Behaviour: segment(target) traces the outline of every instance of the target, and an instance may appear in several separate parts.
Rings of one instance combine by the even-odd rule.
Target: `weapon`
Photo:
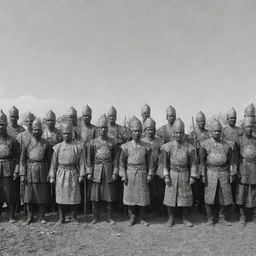
[[[87,186],[86,182],[87,182],[85,177],[84,180],[84,216],[86,217],[87,202],[87,187],[86,184]]]

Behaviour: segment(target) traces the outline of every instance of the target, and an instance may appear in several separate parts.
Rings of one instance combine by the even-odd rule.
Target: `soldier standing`
[[[256,172],[255,174],[256,166],[256,139],[253,135],[254,119],[251,117],[245,117],[243,124],[244,131],[243,136],[239,137],[237,144],[238,146],[238,154],[239,158],[238,163],[238,171],[240,179],[239,183],[237,185],[236,203],[240,208],[240,223],[245,226],[246,220],[248,209],[253,209],[254,220],[256,218],[256,214],[255,210],[256,204]]]
[[[134,225],[136,218],[136,206],[138,206],[140,215],[140,224],[150,225],[144,220],[145,206],[150,205],[150,197],[149,188],[148,184],[153,180],[154,174],[154,168],[152,159],[151,154],[151,150],[145,143],[141,141],[142,128],[142,124],[138,118],[134,117],[131,121],[130,125],[131,127],[133,140],[124,144],[121,146],[120,167],[120,172],[125,185],[124,184],[124,188],[123,203],[128,206],[128,210],[130,218],[130,225]]]
[[[17,178],[19,173],[19,162],[20,152],[18,143],[14,137],[7,134],[7,117],[1,109],[0,114],[0,205],[2,206],[3,203],[6,203],[8,206],[9,214],[9,222],[14,224],[15,220],[15,206],[17,198],[17,190],[18,188],[14,182]]]
[[[156,210],[161,214],[163,211],[162,203],[164,198],[164,194],[165,184],[163,178],[163,168],[162,164],[160,160],[161,152],[161,148],[163,144],[163,141],[159,137],[155,135],[156,131],[156,124],[154,120],[150,117],[149,117],[144,124],[144,127],[145,137],[142,138],[141,141],[148,145],[149,148],[151,148],[152,152],[151,156],[153,160],[154,166],[154,171],[155,175],[153,181],[149,184],[150,192],[151,203],[153,211]]]
[[[208,139],[202,142],[200,150],[200,162],[203,172],[202,174],[205,185],[205,205],[208,219],[207,226],[214,226],[214,211],[217,210],[216,206],[220,206],[219,213],[219,222],[229,226],[231,224],[225,220],[227,207],[233,203],[232,197],[231,184],[229,184],[233,182],[235,174],[235,169],[232,165],[232,150],[230,146],[224,141],[221,138],[222,125],[219,121],[214,119],[210,124],[211,132],[211,138]]]
[[[27,220],[24,225],[30,224],[33,220],[34,209],[35,205],[38,205],[39,212],[40,216],[40,220],[42,224],[46,224],[45,216],[44,216],[47,204],[49,204],[50,200],[50,192],[49,188],[48,177],[51,160],[52,153],[53,151],[51,146],[47,140],[41,138],[42,134],[42,125],[40,119],[34,119],[32,126],[32,131],[33,137],[30,141],[22,150],[20,162],[20,176],[21,181],[25,186],[24,204],[26,202],[28,216]]]
[[[66,206],[70,204],[72,216],[71,221],[76,223],[77,221],[76,215],[77,211],[77,205],[80,204],[81,199],[79,182],[83,182],[85,174],[85,166],[84,149],[82,145],[75,142],[72,138],[73,131],[71,124],[65,124],[63,127],[63,135],[64,141],[54,146],[53,150],[54,150],[52,158],[51,166],[49,174],[50,179],[50,183],[56,183],[56,202],[59,208],[59,219],[58,224],[65,223],[65,218]]]
[[[76,141],[80,138],[79,137],[78,124],[77,126],[78,120],[77,115],[77,111],[72,105],[68,110],[66,114],[66,119],[68,124],[69,123],[72,127],[72,139]]]
[[[26,130],[21,126],[18,123],[19,115],[19,111],[14,105],[9,111],[9,118],[10,122],[7,127],[7,133],[11,136],[12,136],[16,138],[18,134]]]
[[[182,207],[182,220],[184,225],[188,227],[193,227],[192,223],[188,219],[189,206],[191,208],[193,201],[191,185],[195,183],[195,179],[197,176],[197,170],[195,165],[194,152],[194,147],[190,144],[184,141],[184,123],[178,118],[173,125],[173,130],[174,140],[166,144],[162,147],[163,153],[164,174],[164,178],[166,185],[164,200],[164,204],[167,206],[169,218],[167,225],[171,227],[174,223],[174,211],[175,207]]]
[[[164,125],[158,129],[156,133],[164,142],[165,143],[170,142],[173,138],[173,133],[172,128],[174,121],[175,123],[176,117],[176,112],[175,108],[170,105],[167,109],[166,112],[166,118],[168,122],[168,124]]]
[[[50,144],[52,147],[59,143],[63,141],[63,139],[61,131],[55,127],[56,123],[56,117],[55,113],[51,110],[49,110],[46,114],[46,118],[45,116],[46,122],[46,126],[44,130],[43,131],[42,138],[46,139]]]
[[[142,121],[142,125],[144,128],[144,124],[147,118],[150,117],[151,111],[151,109],[149,105],[147,104],[146,104],[142,107],[141,112]]]
[[[99,120],[98,124],[99,130],[99,137],[91,141],[88,146],[87,163],[87,168],[88,178],[92,180],[91,198],[93,209],[93,224],[98,223],[98,219],[99,201],[107,201],[107,221],[111,224],[116,224],[112,217],[113,206],[113,202],[116,201],[116,191],[115,182],[118,176],[118,162],[119,158],[118,149],[116,141],[112,138],[108,137],[108,122],[107,118],[104,114]]]

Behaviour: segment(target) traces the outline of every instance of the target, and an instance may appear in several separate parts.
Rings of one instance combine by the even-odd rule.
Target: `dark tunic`
[[[32,138],[28,145],[24,147],[21,154],[20,165],[20,176],[25,176],[26,183],[25,184],[25,190],[24,201],[25,203],[46,204],[50,202],[50,193],[48,180],[48,176],[51,158],[53,150],[49,143],[45,139],[41,138],[38,141],[34,138]]]
[[[200,150],[200,161],[201,167],[203,171],[202,175],[206,177],[207,182],[205,186],[205,203],[210,205],[214,204],[216,193],[219,197],[218,199],[220,205],[229,205],[233,203],[231,188],[230,179],[230,175],[236,173],[232,173],[234,169],[231,164],[232,158],[232,150],[228,143],[227,143],[222,140],[220,142],[216,142],[213,138],[210,138],[204,141],[203,140]]]
[[[112,138],[108,138],[105,140],[103,140],[99,137],[90,142],[88,146],[87,163],[87,173],[92,173],[92,180],[91,201],[107,201],[111,202],[116,200],[115,184],[112,180],[112,175],[114,174],[118,175],[118,150],[116,142]]]
[[[7,135],[5,136],[1,136],[0,139],[0,202],[1,204],[5,202],[9,204],[15,203],[17,199],[17,193],[19,188],[15,182],[13,180],[13,175],[15,172],[18,176],[19,170],[19,162],[20,152],[19,145],[14,137],[10,136],[11,135]]]
[[[239,160],[238,167],[238,172],[240,176],[240,181],[237,185],[236,200],[236,204],[241,205],[248,208],[256,207],[256,137],[248,138],[244,135],[237,140],[238,151]]]

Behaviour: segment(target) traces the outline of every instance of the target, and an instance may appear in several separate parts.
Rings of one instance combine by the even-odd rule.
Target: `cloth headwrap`
[[[91,117],[92,113],[92,110],[87,104],[82,110],[82,115],[90,115]]]
[[[115,107],[111,106],[109,110],[108,111],[108,116],[113,115],[113,116],[117,116],[117,111]]]
[[[9,110],[9,116],[17,116],[18,118],[19,114],[19,110],[14,106],[10,108],[12,109]]]
[[[146,104],[142,107],[141,112],[142,113],[149,113],[150,115],[151,110],[150,106],[147,104]]]
[[[40,120],[41,119],[36,118],[33,122],[32,126],[34,130],[35,129],[39,129],[42,130],[42,124]]]
[[[105,114],[104,114],[99,118],[97,123],[98,127],[108,127],[108,120]]]
[[[202,111],[199,111],[196,116],[196,121],[205,121],[206,120],[205,115]]]
[[[185,128],[184,122],[179,118],[177,119],[176,119],[173,125],[173,131],[176,132],[174,131],[179,132],[184,132]]]
[[[49,110],[46,114],[46,120],[56,120],[56,116],[54,112],[51,110]]]
[[[34,113],[33,115],[31,112],[26,112],[24,115],[24,119],[23,117],[24,121],[34,121],[35,119]]]
[[[250,105],[245,108],[244,115],[245,116],[255,117],[255,108],[253,103],[250,104]]]
[[[131,130],[141,130],[141,132],[143,128],[142,125],[141,121],[136,117],[135,118],[135,115],[131,121],[130,126],[131,126]]]
[[[236,110],[233,108],[231,108],[227,113],[227,119],[235,117],[236,119],[237,115]]]
[[[0,123],[6,125],[8,124],[6,123],[8,123],[6,114],[1,110],[0,113]]]
[[[166,115],[175,115],[176,117],[176,112],[175,108],[170,105],[169,105],[166,110]]]
[[[149,128],[156,129],[156,122],[150,117],[148,117],[145,122],[144,125],[144,129]]]

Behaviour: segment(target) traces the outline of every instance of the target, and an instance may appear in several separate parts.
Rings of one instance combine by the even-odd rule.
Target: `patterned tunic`
[[[97,136],[97,129],[99,129],[95,126],[91,124],[90,125],[86,125],[82,122],[81,121],[79,132],[79,137],[84,144],[86,146],[91,140],[96,138]]]
[[[244,135],[238,139],[238,144],[239,162],[238,171],[240,175],[240,182],[241,183],[237,184],[236,203],[239,205],[243,205],[248,208],[256,207],[256,138],[252,137],[253,138],[248,138]]]
[[[234,127],[229,126],[231,125],[227,125],[227,126],[223,128],[222,133],[223,140],[227,141],[231,141],[236,142],[238,138],[242,135],[242,129],[236,126]]]
[[[168,123],[169,124],[164,125],[157,130],[156,134],[162,139],[164,143],[170,142],[173,138],[173,130],[172,126]]]
[[[26,130],[22,132],[17,135],[17,140],[19,144],[21,149],[26,146],[33,137],[32,132],[31,132],[27,130]]]
[[[180,145],[176,140],[174,140],[166,144],[162,147],[163,153],[164,176],[169,175],[171,180],[171,185],[170,187],[166,185],[164,201],[164,204],[171,207],[179,206],[182,207],[187,207],[191,206],[193,202],[192,191],[191,187],[189,183],[191,177],[197,177],[197,172],[196,168],[194,164],[194,147],[190,144],[186,142],[182,142]]]
[[[115,201],[116,197],[115,189],[115,185],[112,180],[112,175],[114,174],[118,175],[118,150],[117,145],[114,139],[110,138],[106,138],[106,140],[104,140],[99,137],[90,142],[88,146],[87,163],[88,168],[87,169],[87,173],[92,173],[93,180],[91,195],[91,201],[101,201],[99,200],[107,201]]]
[[[113,125],[115,126],[109,125],[108,126],[108,136],[116,141],[117,145],[120,145],[128,141],[129,139],[129,137],[127,135],[127,130],[125,130],[125,127],[123,127],[117,124]]]
[[[24,127],[19,125],[18,125],[15,127],[14,127],[10,125],[8,125],[7,128],[7,132],[9,135],[14,137],[17,138],[17,135],[22,132],[25,131]]]
[[[79,181],[79,176],[85,176],[85,164],[84,151],[83,146],[75,142],[67,143],[64,141],[53,147],[54,152],[52,158],[51,167],[49,175],[50,177],[55,178],[56,176],[56,203],[61,204],[79,204],[81,200]]]
[[[59,143],[63,141],[63,138],[62,133],[59,129],[55,128],[52,132],[48,127],[46,127],[43,132],[42,137],[43,138],[47,140],[50,144],[52,147]]]
[[[19,146],[15,138],[9,135],[5,135],[7,136],[0,136],[0,203],[6,202],[7,204],[10,203],[15,203],[17,194],[17,186],[15,186],[15,182],[13,180],[13,175],[14,173],[18,174],[19,172],[19,163],[20,151]]]
[[[220,142],[215,141],[212,137],[202,142],[202,146],[200,150],[201,163],[203,172],[202,174],[206,177],[207,182],[205,186],[205,203],[210,205],[214,204],[214,201],[217,193],[219,196],[219,204],[224,205],[229,205],[233,203],[232,196],[230,180],[230,174],[234,174],[232,170],[235,169],[231,167],[232,154],[232,150],[230,146],[225,142],[221,140]]]
[[[147,181],[147,176],[150,175],[154,176],[154,167],[151,155],[151,149],[147,145],[147,144],[141,141],[138,143],[131,141],[126,143],[121,146],[120,166],[120,170],[122,175],[126,175],[128,179],[128,184],[124,186],[124,190],[123,203],[126,205],[131,205],[146,206],[150,204],[150,200],[149,187]]]
[[[42,138],[38,140],[32,138],[31,140],[22,150],[20,162],[20,176],[25,176],[26,180],[24,202],[26,203],[30,203],[45,204],[49,203],[50,194],[49,190],[48,177],[51,159],[53,150],[51,146],[48,141]]]

